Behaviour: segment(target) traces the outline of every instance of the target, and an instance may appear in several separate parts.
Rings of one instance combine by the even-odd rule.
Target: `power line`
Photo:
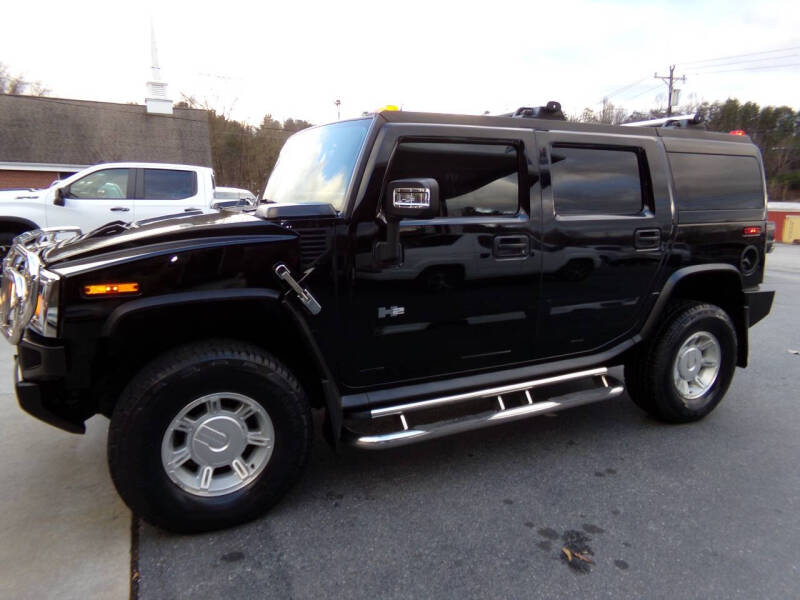
[[[773,56],[737,61],[733,61],[708,65],[705,66],[693,67],[697,69],[711,69],[724,66],[735,65],[766,61],[777,60],[781,60],[798,56],[800,56],[798,53],[791,53],[779,56]]]
[[[657,89],[661,89],[661,84],[658,84],[658,85],[651,87],[640,93],[633,96],[627,97],[626,100],[632,100],[648,93],[656,90]]]
[[[646,76],[632,83],[615,90],[605,95],[603,99],[594,104],[601,104],[604,100],[636,86],[650,77]]]
[[[754,67],[735,69],[730,69],[715,71],[705,71],[692,74],[694,75],[704,75],[718,73],[727,73],[731,72],[763,70],[768,70],[800,66],[800,63],[790,63],[781,65],[765,66]]]
[[[740,54],[700,60],[677,63],[684,66],[691,65],[695,65],[701,63],[713,62],[735,58],[746,57],[787,51],[800,49],[800,46],[796,46],[792,47],[789,47],[772,50]]]

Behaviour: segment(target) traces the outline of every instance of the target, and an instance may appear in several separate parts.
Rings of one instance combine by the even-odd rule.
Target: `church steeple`
[[[168,99],[167,92],[167,83],[161,80],[161,71],[159,63],[155,32],[153,19],[151,18],[150,26],[151,40],[151,80],[147,82],[147,95],[146,99],[147,113],[152,114],[173,114],[173,105],[172,100]]]

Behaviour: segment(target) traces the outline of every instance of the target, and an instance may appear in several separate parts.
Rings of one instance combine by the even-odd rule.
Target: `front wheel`
[[[313,433],[309,404],[299,383],[286,367],[258,347],[238,342],[212,341],[184,346],[157,359],[136,376],[123,393],[113,413],[109,430],[108,455],[111,475],[118,492],[133,511],[157,526],[177,532],[196,532],[230,526],[255,518],[277,502],[297,479],[308,459]]]
[[[728,314],[718,306],[690,301],[673,305],[658,333],[625,363],[625,378],[629,394],[636,404],[658,419],[670,422],[683,423],[701,419],[713,410],[722,399],[730,384],[735,370],[737,353],[737,340],[735,328]]]

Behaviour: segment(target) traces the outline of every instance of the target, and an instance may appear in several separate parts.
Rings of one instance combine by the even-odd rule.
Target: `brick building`
[[[97,163],[127,161],[160,162],[211,166],[211,150],[207,110],[173,108],[166,114],[149,111],[145,105],[123,104],[43,97],[0,94],[0,189],[47,187],[55,180],[68,176],[83,168]]]

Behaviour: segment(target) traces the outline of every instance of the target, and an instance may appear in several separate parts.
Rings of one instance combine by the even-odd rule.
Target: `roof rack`
[[[519,118],[531,118],[557,120],[566,120],[561,108],[560,102],[550,101],[545,106],[533,107],[519,107],[515,112],[501,114],[500,116]]]
[[[700,128],[705,129],[705,118],[699,114],[687,114],[683,115],[676,115],[667,117],[627,123],[622,124],[622,126],[641,126],[681,128]]]

